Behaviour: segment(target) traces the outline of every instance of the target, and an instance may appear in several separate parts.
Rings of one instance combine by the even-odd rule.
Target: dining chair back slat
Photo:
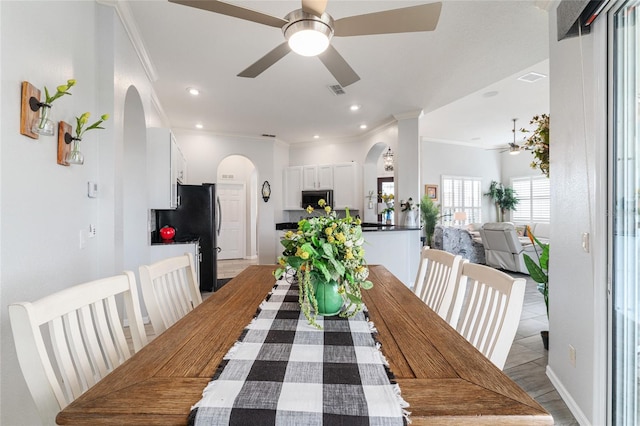
[[[132,355],[123,330],[123,322],[118,314],[115,295],[122,295],[134,350],[139,351],[147,342],[142,319],[135,277],[132,272],[127,271],[120,275],[93,281],[68,288],[33,302],[12,303],[8,308],[19,364],[44,424],[54,424],[57,413]]]
[[[192,254],[186,252],[184,255],[165,259],[150,265],[142,265],[139,269],[144,302],[156,335],[164,331],[197,306],[202,303],[202,299],[197,278],[195,274],[194,260]]]
[[[497,366],[502,370],[518,327],[523,305],[526,282],[524,278],[514,278],[503,272],[484,265],[468,263],[463,265],[460,283],[461,288],[466,290],[467,296],[463,306],[457,329],[464,337]]]
[[[424,247],[421,251],[421,258],[417,276],[414,285],[414,293],[441,317],[454,327],[457,323],[463,299],[465,293],[457,290],[463,263],[469,262],[458,255],[454,255],[444,251]]]

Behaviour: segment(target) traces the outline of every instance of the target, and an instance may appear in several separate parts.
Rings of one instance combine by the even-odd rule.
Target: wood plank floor
[[[566,405],[546,375],[546,368],[548,360],[548,352],[543,346],[540,331],[548,329],[548,321],[543,296],[537,289],[536,283],[527,275],[505,271],[515,277],[521,277],[527,279],[524,303],[518,330],[509,354],[503,371],[523,389],[546,409],[553,416],[556,425],[568,426],[579,425]]]
[[[551,383],[547,376],[545,371],[547,363],[548,352],[544,349],[540,335],[540,331],[548,329],[548,325],[543,297],[537,290],[535,282],[527,275],[507,272],[515,277],[522,277],[527,280],[524,304],[518,330],[504,368],[504,372],[531,396],[543,406],[553,416],[556,425],[567,426],[580,426]],[[249,265],[257,264],[257,260],[244,260],[243,259],[218,261],[218,278],[232,278]],[[144,324],[150,341],[154,336],[153,330],[149,324]],[[203,298],[207,297],[212,293],[203,293]]]

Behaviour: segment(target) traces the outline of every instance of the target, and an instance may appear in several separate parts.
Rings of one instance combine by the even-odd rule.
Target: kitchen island
[[[421,233],[419,227],[409,227],[366,222],[361,225],[365,242],[364,246],[365,252],[365,258],[368,264],[382,264],[407,286],[412,288],[419,265],[421,245],[420,237]],[[276,223],[276,230],[281,231],[280,239],[286,230],[297,230],[297,222]],[[282,247],[278,240],[276,253],[281,255]]]

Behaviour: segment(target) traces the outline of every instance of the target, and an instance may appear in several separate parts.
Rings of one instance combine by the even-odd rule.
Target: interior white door
[[[223,260],[243,258],[245,253],[246,193],[245,184],[219,183],[216,188],[217,196],[219,197],[221,212],[221,220],[220,231],[217,242],[221,250],[218,254],[218,259]]]

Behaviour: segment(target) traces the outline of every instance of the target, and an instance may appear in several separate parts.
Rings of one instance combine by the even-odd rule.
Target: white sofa
[[[524,235],[519,235],[518,231],[525,228],[517,227],[512,222],[491,222],[484,224],[480,230],[480,234],[485,251],[485,257],[487,265],[495,268],[528,274],[528,271],[524,262],[523,254],[528,254],[533,260],[537,262],[537,257],[536,253],[541,254],[541,248],[536,244],[532,244],[528,236]],[[549,242],[549,224],[536,223],[530,226],[533,234],[541,243],[546,244]]]

